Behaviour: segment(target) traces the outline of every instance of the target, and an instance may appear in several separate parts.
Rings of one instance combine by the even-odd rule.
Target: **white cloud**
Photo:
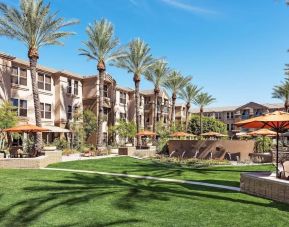
[[[191,12],[191,13],[206,14],[217,14],[217,12],[215,11],[209,10],[204,8],[198,7],[182,2],[178,0],[160,0],[166,4],[179,9]],[[131,0],[133,1],[135,0]]]

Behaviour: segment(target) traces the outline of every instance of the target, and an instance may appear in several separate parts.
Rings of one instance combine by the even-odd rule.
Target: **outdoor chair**
[[[282,179],[286,179],[289,180],[289,161],[283,161],[285,162],[281,162],[282,168],[281,173],[281,177]]]

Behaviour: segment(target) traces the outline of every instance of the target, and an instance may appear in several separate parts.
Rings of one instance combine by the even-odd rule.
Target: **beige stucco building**
[[[91,109],[97,116],[98,108],[99,83],[98,76],[85,76],[76,74],[66,71],[62,71],[38,65],[37,72],[37,81],[41,106],[42,126],[47,128],[52,131],[61,132],[61,129],[68,129],[72,121],[75,110]],[[33,101],[30,70],[29,69],[29,62],[8,55],[0,52],[0,102],[6,100],[11,102],[17,109],[17,113],[20,118],[20,124],[30,123],[35,124],[34,106]],[[123,119],[129,121],[135,120],[135,112],[134,89],[118,86],[113,77],[107,74],[105,78],[104,91],[104,113],[103,130],[105,143],[109,143],[109,126],[116,124],[119,119]],[[154,94],[153,90],[144,90],[140,92],[140,110],[141,128],[144,129],[152,130],[153,114]],[[158,102],[158,111],[157,120],[167,124],[169,116],[170,106],[169,98],[166,92],[162,90],[159,95]],[[89,138],[89,142],[96,144],[96,133]]]
[[[254,102],[250,102],[240,106],[229,106],[225,107],[205,108],[204,111],[204,116],[211,117],[212,117],[219,120],[223,122],[227,125],[227,130],[229,134],[229,136],[233,136],[240,132],[244,131],[247,129],[237,128],[236,129],[235,123],[240,121],[243,120],[258,116],[262,114],[272,112],[278,110],[284,111],[284,104],[261,104]],[[195,114],[199,113],[199,109],[192,109],[191,114]]]

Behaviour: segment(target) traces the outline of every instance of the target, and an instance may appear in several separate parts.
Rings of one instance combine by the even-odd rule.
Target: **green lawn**
[[[289,220],[289,205],[282,204],[236,192],[200,186],[193,186],[160,182],[156,181],[107,176],[85,173],[76,173],[46,170],[0,170],[0,226],[10,227],[19,226],[82,226],[86,227],[93,226],[234,226],[288,226]],[[217,183],[238,186],[240,172],[251,170],[270,170],[271,166],[231,167],[215,167],[199,169],[180,168],[157,163],[147,160],[140,160],[124,157],[98,160],[80,161],[55,164],[50,167],[55,167],[94,170],[113,172],[124,172],[136,174],[186,179]]]
[[[75,161],[54,164],[49,166],[50,167],[85,170],[91,170],[108,172],[121,173],[125,173],[143,175],[147,175],[159,177],[163,177],[198,181],[239,187],[240,175],[241,172],[252,171],[273,171],[274,169],[273,165],[251,166],[240,166],[216,167],[212,167],[197,169],[187,168],[176,166],[178,165],[160,163],[155,161],[147,160],[141,160],[135,159],[128,157],[118,157],[114,158],[110,158],[97,160]]]

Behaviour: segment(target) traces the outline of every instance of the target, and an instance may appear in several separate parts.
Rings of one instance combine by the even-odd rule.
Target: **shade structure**
[[[209,137],[224,137],[228,136],[217,132],[213,132],[211,131],[209,132],[200,134],[202,135],[200,136]]]
[[[71,131],[67,129],[55,126],[44,126],[48,131],[48,132],[63,133],[70,133]]]
[[[145,136],[154,136],[157,134],[151,131],[143,130],[144,131],[141,131],[135,135],[138,136],[142,136],[140,137]]]
[[[25,132],[29,133],[36,132],[42,132],[49,131],[48,129],[36,126],[36,125],[35,125],[28,124],[24,125],[17,126],[3,130],[6,132]]]
[[[176,132],[170,135],[173,137],[189,137],[196,136],[194,134],[190,134],[185,132]]]
[[[278,156],[279,152],[279,133],[283,131],[284,130],[289,128],[289,114],[285,112],[281,111],[276,111],[271,113],[270,113],[260,116],[246,120],[236,123],[236,126],[246,128],[265,128],[274,130],[276,133],[277,140],[276,147],[276,177],[280,176],[279,175],[279,168],[278,170],[279,158]]]
[[[248,133],[247,134],[247,135],[254,136],[275,136],[278,134],[274,131],[270,130],[266,128],[264,128]]]

